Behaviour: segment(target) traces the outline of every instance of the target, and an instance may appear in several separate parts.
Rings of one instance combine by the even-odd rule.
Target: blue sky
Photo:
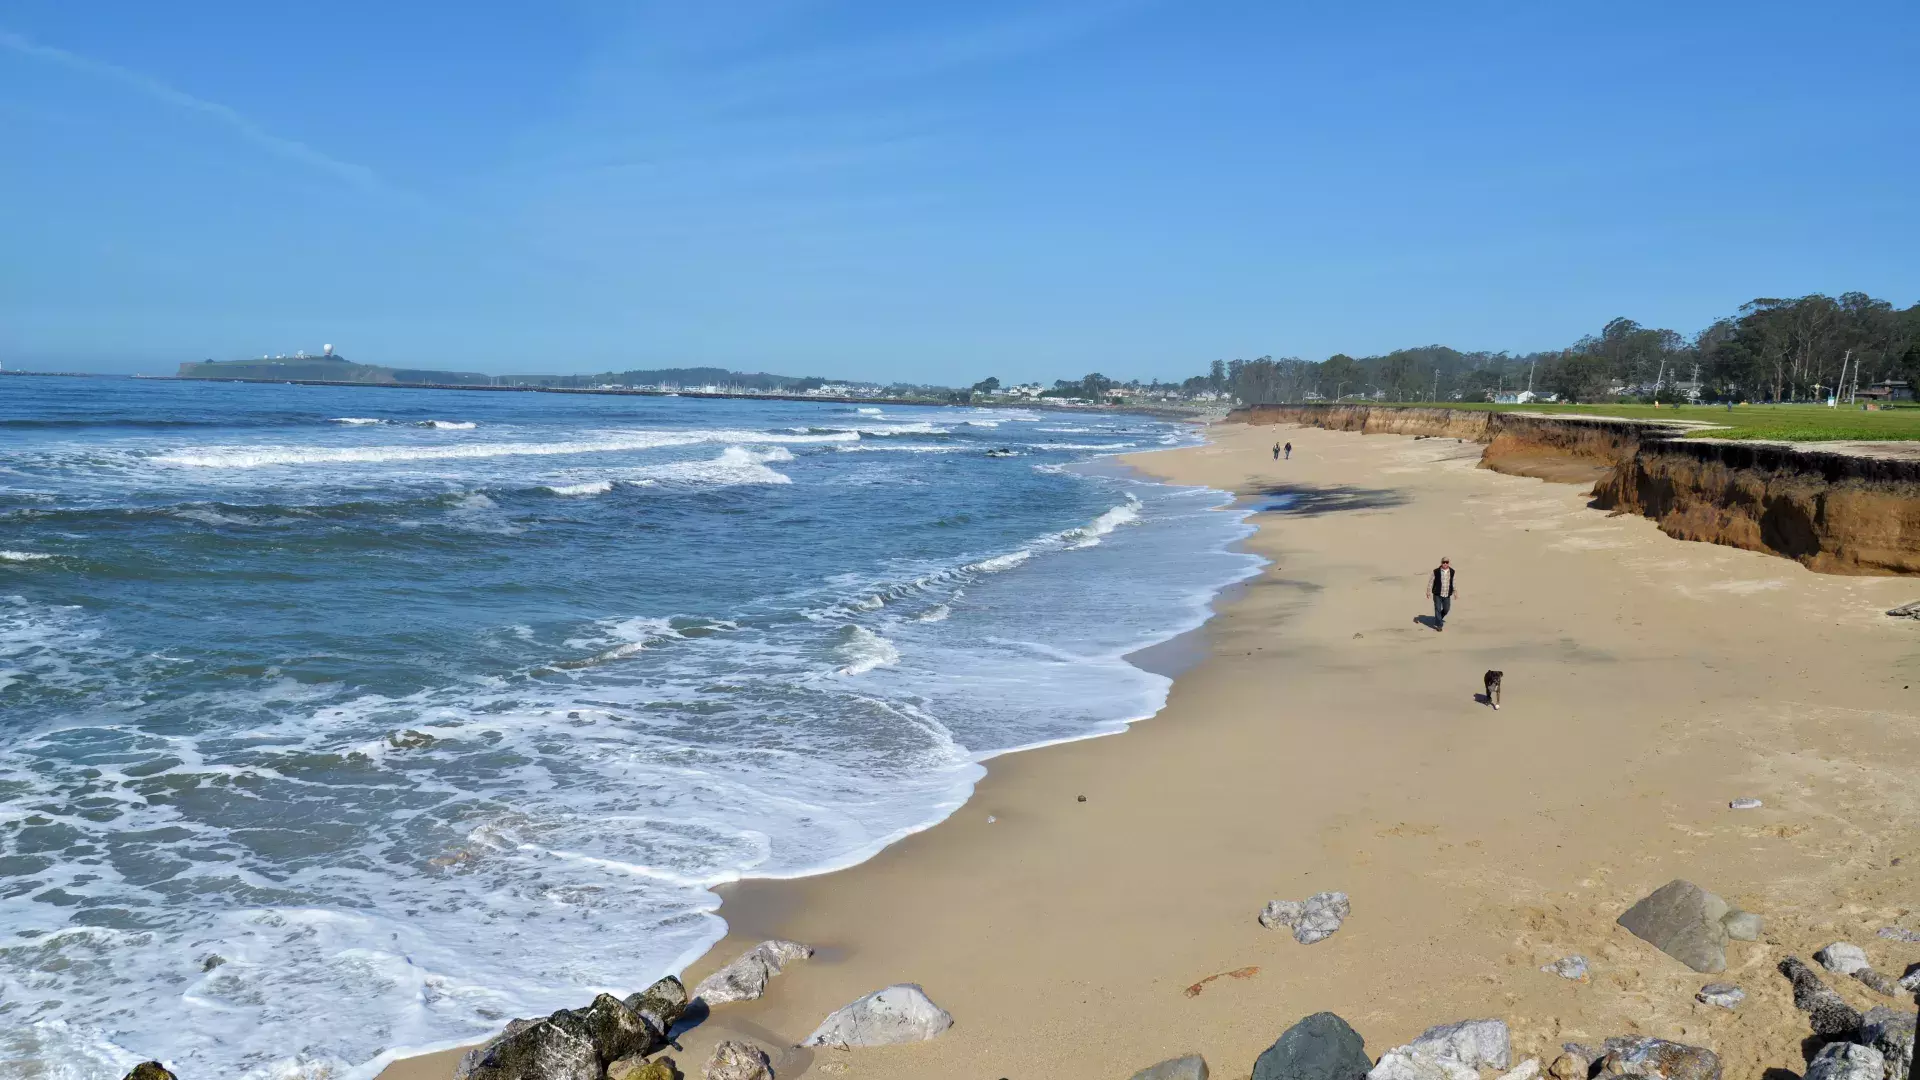
[[[728,0],[718,3],[92,3],[8,0],[0,25],[0,363],[166,373],[179,361],[336,346],[366,362],[496,371],[572,371],[690,364],[913,381],[1187,375],[1219,356],[1363,354],[1427,342],[1516,351],[1561,346],[1617,315],[1691,332],[1750,298],[1860,289],[1907,305],[1920,297],[1920,4],[1155,3],[1145,0],[931,3]]]

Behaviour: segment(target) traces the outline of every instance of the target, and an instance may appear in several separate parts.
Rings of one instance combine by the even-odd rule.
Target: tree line
[[[1212,389],[1249,404],[1354,398],[1397,401],[1479,401],[1500,390],[1528,390],[1574,402],[1630,400],[1673,402],[1682,400],[1780,402],[1821,400],[1890,379],[1920,384],[1920,302],[1903,309],[1861,292],[1752,300],[1689,338],[1671,329],[1646,327],[1621,317],[1563,349],[1528,353],[1463,351],[1436,344],[1359,358],[1338,354],[1317,362],[1292,357],[1214,360],[1209,371],[1179,384],[1189,393]]]

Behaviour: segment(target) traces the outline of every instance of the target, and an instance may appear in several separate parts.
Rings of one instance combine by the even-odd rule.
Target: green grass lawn
[[[1693,433],[1694,437],[1804,441],[1856,440],[1891,441],[1920,440],[1920,406],[1907,406],[1868,412],[1854,407],[1804,404],[1772,405],[1735,405],[1730,412],[1725,406],[1708,405],[1673,407],[1636,404],[1586,405],[1535,404],[1525,405],[1499,405],[1488,403],[1442,403],[1443,407],[1479,410],[1624,417],[1633,419],[1694,421],[1724,426],[1724,430],[1710,430]]]

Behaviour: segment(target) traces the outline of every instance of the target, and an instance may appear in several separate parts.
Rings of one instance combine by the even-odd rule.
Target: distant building
[[[1490,399],[1495,403],[1502,404],[1525,404],[1532,403],[1537,396],[1532,390],[1501,390],[1495,392]]]
[[[1858,398],[1879,402],[1902,401],[1915,401],[1915,394],[1909,383],[1904,380],[1883,380],[1857,392]]]

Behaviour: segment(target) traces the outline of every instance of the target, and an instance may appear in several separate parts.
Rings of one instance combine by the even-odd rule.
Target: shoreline
[[[1253,512],[1257,533],[1240,543],[1268,565],[1216,599],[1154,723],[997,757],[958,810],[852,867],[814,877],[736,882],[718,889],[729,933],[686,971],[690,983],[766,936],[805,940],[821,953],[777,978],[761,1001],[721,1007],[671,1055],[692,1076],[718,1038],[747,1037],[768,1049],[781,1076],[1121,1075],[1193,1049],[1232,1077],[1293,1020],[1326,1007],[1349,1019],[1376,1055],[1431,1024],[1490,1014],[1513,1024],[1517,1060],[1568,1039],[1643,1032],[1716,1047],[1735,1076],[1799,1064],[1800,1022],[1770,961],[1842,938],[1865,944],[1883,971],[1920,958],[1920,946],[1875,940],[1872,927],[1905,918],[1914,872],[1891,862],[1920,816],[1920,784],[1880,765],[1918,749],[1902,687],[1920,681],[1905,633],[1879,612],[1906,599],[1898,579],[1824,578],[1758,553],[1675,542],[1640,518],[1606,518],[1572,488],[1480,471],[1450,444],[1290,429],[1294,462],[1270,463],[1262,448],[1275,431],[1226,426],[1206,445],[1121,457],[1159,480],[1295,498],[1290,510]],[[1767,944],[1730,949],[1728,975],[1751,995],[1742,1012],[1716,1015],[1691,1001],[1698,977],[1611,926],[1614,915],[1673,876],[1687,876],[1768,918]],[[956,1028],[929,1044],[852,1052],[790,1049],[825,1013],[874,988],[913,980],[956,1016]],[[1329,942],[1302,947],[1253,923],[1261,903],[1328,888],[1351,893],[1355,917]],[[1452,631],[1442,637],[1408,624],[1434,546],[1467,569]],[[1508,670],[1508,709],[1493,714],[1468,698],[1482,666]],[[456,1052],[393,1062],[387,1080],[443,1080]],[[1571,951],[1594,959],[1593,983],[1569,984],[1535,968]],[[1735,816],[1727,799],[1762,795],[1767,808]]]
[[[940,807],[929,821],[891,834],[831,865],[792,874],[747,876],[711,887],[720,900],[709,912],[723,918],[726,929],[710,944],[683,957],[678,971],[690,972],[703,964],[716,968],[732,956],[714,959],[743,923],[729,894],[734,890],[763,883],[776,885],[836,875],[858,868],[918,834],[940,827],[975,800],[980,784],[1001,761],[1012,757],[1125,734],[1139,723],[1155,719],[1165,710],[1165,695],[1151,712],[1112,721],[1109,726],[1065,737],[976,754],[972,763],[980,772],[956,804]],[[1200,663],[1206,656],[1205,628],[1219,613],[1220,607],[1262,573],[1268,561],[1250,551],[1245,545],[1257,530],[1249,525],[1245,534],[1214,550],[1248,556],[1252,563],[1242,575],[1212,588],[1206,600],[1194,607],[1195,623],[1164,638],[1119,655],[1118,660],[1168,681],[1168,693],[1180,673]],[[455,1042],[404,1050],[394,1057],[382,1056],[343,1074],[358,1080],[445,1080],[466,1051],[483,1044],[483,1040]],[[1071,471],[1163,486],[1203,488],[1223,495],[1221,502],[1203,513],[1236,513],[1244,524],[1255,511],[1241,506],[1244,500],[1234,492],[1202,485],[1178,484],[1122,460],[1163,452],[1159,449],[1102,454],[1066,467]],[[1200,445],[1206,445],[1205,419],[1184,415],[1175,419],[1199,425]],[[1120,408],[1101,411],[1147,413],[1151,410]],[[1090,411],[1052,405],[1055,411]],[[684,978],[690,990],[696,980],[689,974]],[[752,922],[757,925],[763,912],[756,911]],[[783,1061],[779,1053],[773,1054],[776,1067]]]

